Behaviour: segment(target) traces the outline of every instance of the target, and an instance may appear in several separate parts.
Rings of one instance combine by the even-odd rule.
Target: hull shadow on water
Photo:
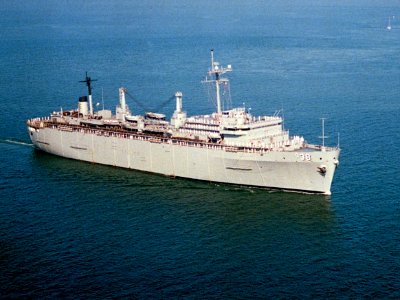
[[[335,223],[335,217],[331,205],[331,196],[302,194],[238,186],[233,185],[207,182],[181,178],[176,178],[133,170],[78,161],[55,156],[35,149],[33,153],[33,167],[38,169],[38,174],[45,173],[49,179],[59,186],[59,182],[64,182],[69,191],[86,191],[84,198],[87,202],[91,199],[97,203],[111,200],[123,206],[125,205],[132,206],[139,201],[150,206],[185,206],[189,210],[194,209],[200,214],[209,214],[213,216],[226,218],[233,222],[238,218],[243,222],[250,221],[254,222],[254,218],[262,220],[279,220],[293,222],[298,224],[320,222],[327,225]],[[71,199],[79,200],[78,195]]]
[[[252,293],[256,296],[265,295],[262,291],[269,290],[270,296],[286,294],[290,290],[296,295],[298,288],[296,281],[288,280],[287,273],[296,278],[308,278],[310,285],[322,280],[320,274],[340,247],[337,242],[337,221],[329,198],[323,196],[276,192],[172,178],[125,169],[87,163],[58,157],[34,150],[31,158],[32,178],[38,185],[32,198],[40,198],[40,210],[35,217],[43,220],[40,227],[51,233],[51,237],[45,236],[43,240],[55,239],[63,242],[42,251],[55,253],[57,260],[56,267],[68,277],[76,277],[78,273],[71,273],[69,263],[76,261],[89,269],[78,272],[89,275],[82,284],[86,286],[99,286],[90,270],[107,270],[107,277],[116,280],[98,288],[107,294],[114,287],[127,286],[132,295],[143,297],[166,297],[189,294],[204,291],[203,297],[230,297]],[[80,292],[81,286],[71,283],[61,293],[68,291]],[[74,256],[60,266],[59,261],[70,255],[70,248]],[[44,253],[40,251],[31,257],[42,257]],[[49,191],[49,186],[58,187],[55,192]],[[92,257],[101,258],[88,261]]]

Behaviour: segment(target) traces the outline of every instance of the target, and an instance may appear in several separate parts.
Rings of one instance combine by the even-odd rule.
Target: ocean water
[[[400,134],[400,6],[398,1],[220,1],[39,1],[2,2],[0,8],[0,297],[4,299],[21,298],[72,298],[196,298],[400,298]],[[318,143],[321,130],[320,117],[326,117],[327,144],[336,145],[340,134],[341,157],[330,197],[277,192],[177,179],[65,159],[34,151],[25,127],[27,118],[49,115],[53,110],[75,108],[78,97],[87,93],[82,81],[86,70],[94,79],[94,101],[113,109],[118,102],[118,87],[123,86],[150,108],[156,108],[178,90],[184,93],[184,109],[190,114],[210,113],[214,109],[201,82],[209,65],[209,51],[212,47],[219,62],[233,65],[234,72],[230,74],[232,101],[236,106],[246,105],[256,114],[271,114],[283,108],[286,126],[292,134],[303,135],[309,142]],[[143,113],[129,98],[128,103],[134,112]],[[174,108],[172,103],[163,110],[169,116]],[[392,31],[386,30],[389,15],[392,19]]]

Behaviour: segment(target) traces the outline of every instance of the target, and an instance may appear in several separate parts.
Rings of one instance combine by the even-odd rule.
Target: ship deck
[[[217,143],[180,137],[168,137],[163,135],[161,127],[157,128],[159,130],[152,132],[146,130],[146,134],[135,130],[130,130],[123,127],[114,125],[97,127],[90,127],[52,121],[48,116],[43,118],[35,118],[27,121],[27,125],[32,128],[39,130],[45,128],[49,128],[62,131],[73,132],[79,132],[89,134],[94,134],[98,136],[111,137],[126,139],[147,141],[153,143],[160,143],[202,148],[232,152],[253,153],[264,154],[272,151],[279,152],[305,152],[336,151],[338,148],[330,147],[324,147],[324,151],[320,145],[307,144],[303,147],[295,150],[286,148],[285,146],[277,148],[272,148],[257,146],[236,146],[224,144],[224,141]]]

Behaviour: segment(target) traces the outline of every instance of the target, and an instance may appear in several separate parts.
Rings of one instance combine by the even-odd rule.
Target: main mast
[[[88,88],[88,92],[89,104],[90,115],[93,115],[93,110],[92,95],[92,91],[91,82],[93,81],[97,81],[97,79],[91,79],[88,75],[86,71],[86,73],[85,80],[79,82],[85,82]]]
[[[225,68],[221,66],[220,66],[218,62],[214,61],[214,51],[212,48],[211,53],[211,68],[208,73],[208,75],[213,77],[214,79],[213,80],[209,80],[206,78],[207,79],[203,82],[213,82],[215,83],[216,91],[217,111],[218,115],[222,113],[221,104],[220,88],[220,84],[224,83],[225,84],[229,82],[230,81],[226,78],[222,78],[221,75],[227,72],[233,71],[231,65],[229,65]]]

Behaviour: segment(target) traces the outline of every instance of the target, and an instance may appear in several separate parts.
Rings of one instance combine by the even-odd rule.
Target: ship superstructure
[[[77,109],[54,112],[48,117],[27,120],[28,131],[35,147],[46,152],[69,158],[179,177],[241,185],[304,192],[330,194],[332,182],[340,152],[340,148],[307,144],[302,136],[289,136],[289,132],[283,129],[283,118],[279,115],[269,116],[254,116],[244,107],[223,110],[220,88],[229,84],[229,80],[222,75],[233,70],[231,66],[223,67],[214,61],[214,54],[211,50],[211,66],[204,82],[214,86],[217,111],[208,115],[188,116],[183,109],[183,94],[179,91],[175,93],[176,108],[169,122],[162,113],[148,112],[143,115],[133,115],[126,102],[127,89],[119,88],[119,103],[114,114],[109,110],[93,110],[91,87],[92,79],[86,75],[85,82],[88,88],[88,97],[84,96],[79,98]]]

